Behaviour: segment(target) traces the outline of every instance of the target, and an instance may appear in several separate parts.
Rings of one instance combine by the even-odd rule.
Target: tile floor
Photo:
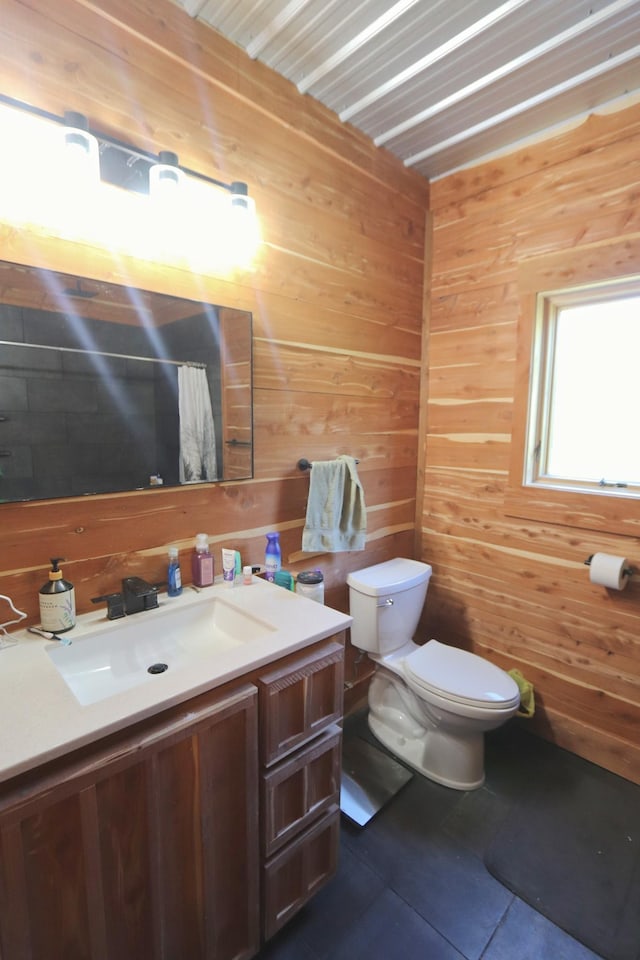
[[[486,737],[486,784],[477,791],[456,792],[417,776],[363,829],[342,821],[340,866],[336,876],[259,954],[260,960],[460,960],[599,960],[599,956],[571,937],[510,892],[489,874],[483,863],[483,853],[516,795],[526,782],[528,758],[543,751],[545,762],[561,763],[565,752],[526,732],[525,721],[516,720]],[[345,736],[358,735],[375,743],[368,731],[364,712],[345,720]]]

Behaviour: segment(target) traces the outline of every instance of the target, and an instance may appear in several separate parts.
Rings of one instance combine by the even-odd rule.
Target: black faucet
[[[107,618],[111,620],[158,607],[158,589],[163,584],[151,584],[141,578],[132,576],[122,579],[122,593],[113,593],[92,598],[92,603],[107,602]]]
[[[127,577],[122,580],[122,591],[124,602],[125,613],[128,615],[147,610],[153,609],[158,607],[158,587],[138,577]]]

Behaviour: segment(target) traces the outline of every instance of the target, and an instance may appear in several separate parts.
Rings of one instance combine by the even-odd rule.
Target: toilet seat
[[[483,658],[464,650],[449,646],[432,639],[407,656],[403,662],[405,673],[414,686],[426,694],[430,693],[452,702],[489,709],[502,710],[518,706],[519,701],[519,691],[516,683],[506,672]]]

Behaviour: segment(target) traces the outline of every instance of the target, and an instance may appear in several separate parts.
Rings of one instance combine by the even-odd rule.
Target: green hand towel
[[[302,550],[306,552],[338,552],[364,549],[366,537],[366,510],[362,486],[359,480],[354,458],[342,454],[333,461],[314,461],[312,465],[305,526],[302,537]]]

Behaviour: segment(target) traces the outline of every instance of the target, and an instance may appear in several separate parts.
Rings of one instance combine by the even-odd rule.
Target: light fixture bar
[[[50,223],[61,236],[79,239],[94,238],[116,248],[124,247],[158,259],[186,260],[202,269],[252,269],[253,259],[262,241],[255,206],[246,182],[238,180],[228,183],[180,165],[177,153],[163,148],[157,155],[116,138],[90,130],[89,120],[82,112],[66,111],[63,118],[0,93],[0,110],[9,128],[18,130],[14,152],[8,151],[8,167],[24,189],[16,189],[14,207],[7,201],[4,208],[27,222]],[[41,151],[31,141],[51,145],[45,176],[35,181],[42,192],[25,188],[35,177],[21,177],[26,158],[35,162]],[[126,237],[121,236],[122,211],[127,218],[135,208],[134,224]],[[21,127],[28,133],[21,137]]]
[[[176,162],[171,164],[187,175],[225,190],[230,193],[234,193],[233,185],[240,182],[227,183],[190,168],[177,164],[177,156],[170,151],[162,151],[157,155],[111,136],[103,133],[90,132],[88,123],[84,115],[73,111],[66,111],[63,117],[0,93],[0,103],[65,126],[75,126],[79,131],[84,130],[95,138],[100,146],[107,145],[117,150],[127,153],[131,158],[144,161],[150,165],[163,164],[161,157],[171,155],[176,158]],[[70,123],[68,118],[73,118],[78,122]]]

